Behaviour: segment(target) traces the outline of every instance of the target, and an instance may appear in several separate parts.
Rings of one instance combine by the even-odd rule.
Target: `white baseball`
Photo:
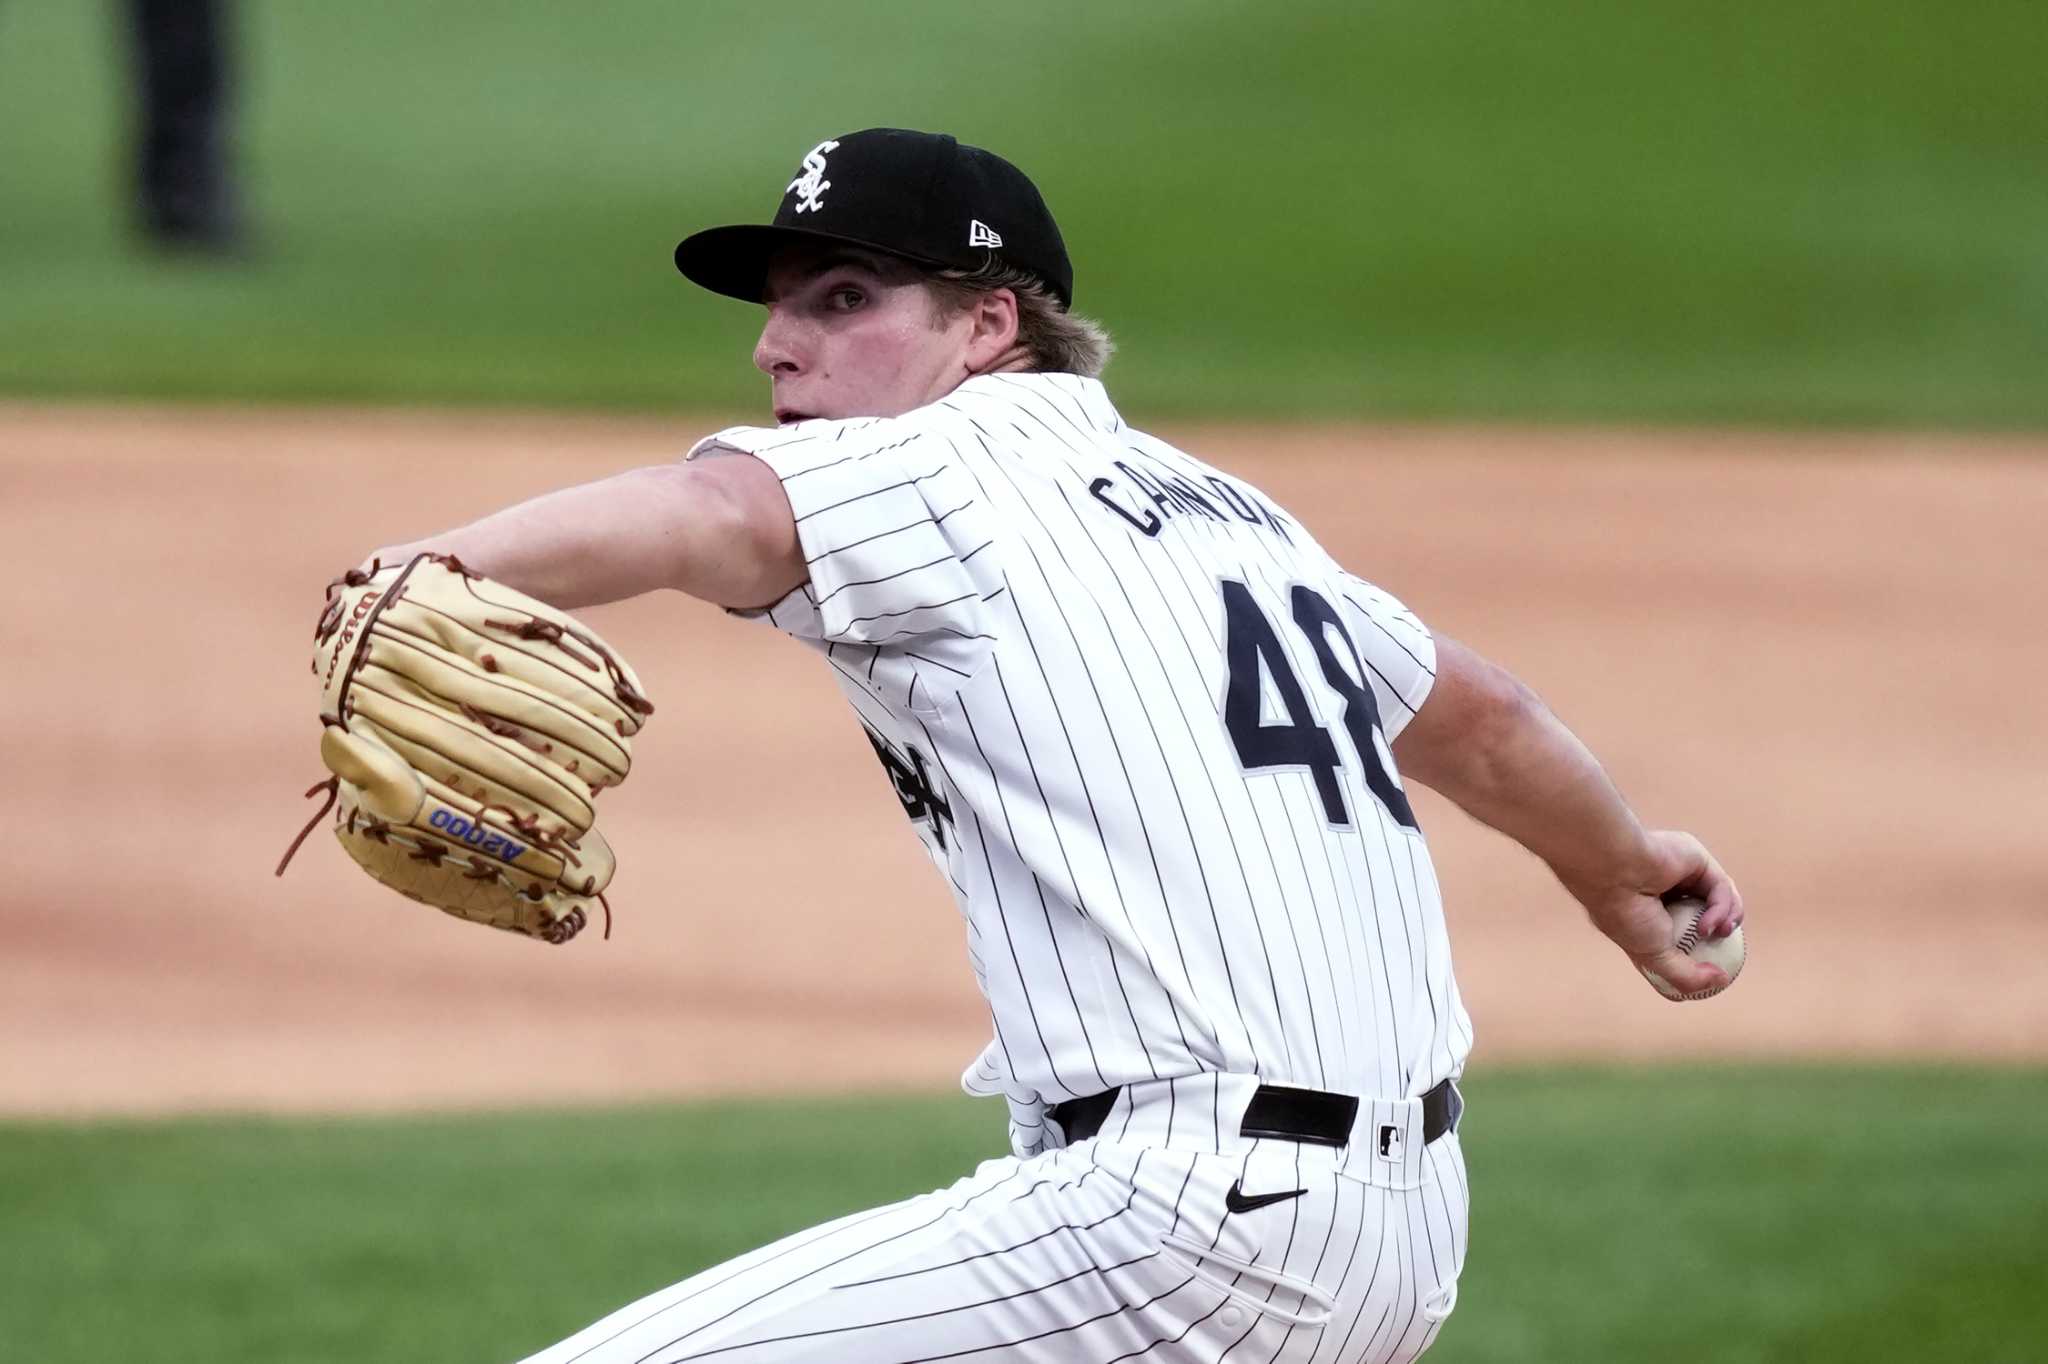
[[[1668,902],[1666,907],[1672,917],[1675,945],[1693,960],[1718,967],[1726,974],[1727,982],[1714,988],[1683,994],[1654,972],[1644,969],[1642,973],[1661,994],[1671,1000],[1697,1000],[1709,998],[1721,992],[1738,977],[1747,958],[1742,926],[1738,924],[1724,938],[1703,940],[1699,932],[1699,921],[1706,908],[1705,902],[1697,898],[1683,897]]]

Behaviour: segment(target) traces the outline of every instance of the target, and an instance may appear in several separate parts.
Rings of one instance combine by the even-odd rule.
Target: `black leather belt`
[[[1261,1084],[1246,1108],[1239,1132],[1244,1137],[1280,1139],[1336,1147],[1348,1145],[1360,1101],[1357,1097],[1320,1091]],[[1049,1115],[1059,1123],[1069,1145],[1097,1136],[1120,1092],[1120,1088],[1052,1105]],[[1422,1096],[1425,1143],[1433,1142],[1455,1127],[1463,1107],[1462,1097],[1448,1078]]]

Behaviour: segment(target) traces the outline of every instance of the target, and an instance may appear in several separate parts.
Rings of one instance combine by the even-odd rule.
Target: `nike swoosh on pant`
[[[1226,1209],[1231,1213],[1240,1213],[1299,1197],[1306,1193],[1306,1189],[1299,1189],[1255,1195],[1248,1195],[1242,1192],[1240,1180],[1233,1183],[1225,1198]]]

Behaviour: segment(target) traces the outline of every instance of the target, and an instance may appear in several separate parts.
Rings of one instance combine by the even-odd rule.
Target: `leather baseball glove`
[[[593,827],[597,793],[626,779],[633,737],[653,709],[634,674],[603,641],[568,615],[470,571],[451,555],[420,555],[401,567],[350,571],[334,585],[316,631],[313,671],[322,681],[320,758],[333,776],[307,792],[330,798],[278,863],[278,875],[331,805],[337,840],[373,878],[407,896],[462,918],[561,944],[576,935],[587,922],[602,897],[616,867],[612,851]]]

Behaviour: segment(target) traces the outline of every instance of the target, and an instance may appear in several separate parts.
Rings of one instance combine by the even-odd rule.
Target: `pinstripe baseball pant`
[[[1105,1364],[1127,1360],[1329,1364],[1411,1360],[1427,1349],[1452,1307],[1467,1245],[1467,1185],[1456,1132],[1424,1145],[1419,1101],[1364,1101],[1349,1145],[1342,1149],[1237,1135],[1238,1120],[1257,1082],[1247,1077],[1199,1075],[1126,1087],[1096,1138],[1027,1159],[993,1159],[949,1188],[803,1231],[635,1302],[526,1362],[530,1364],[676,1364],[698,1360],[856,1364],[958,1359]],[[1305,1191],[1237,1213],[1226,1200]]]

